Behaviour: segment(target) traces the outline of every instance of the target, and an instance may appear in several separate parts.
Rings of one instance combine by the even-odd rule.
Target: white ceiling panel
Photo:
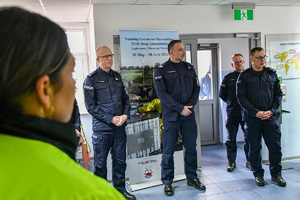
[[[89,11],[89,7],[87,6],[76,6],[71,7],[68,6],[64,7],[60,7],[60,9],[58,9],[55,7],[47,7],[46,10],[49,17],[50,18],[54,21],[61,22],[87,22],[87,19]],[[66,14],[67,12],[67,16]]]
[[[292,5],[299,6],[300,5],[300,1],[298,1],[291,4]]]
[[[256,6],[282,6],[291,5],[293,3],[298,2],[295,0],[266,0],[256,3]]]
[[[136,3],[138,1],[136,0],[92,0],[92,4],[105,4],[116,5],[114,4],[121,5],[131,5]]]
[[[178,4],[187,5],[216,5],[221,3],[225,1],[222,0],[183,0]]]
[[[258,3],[263,1],[265,0],[246,0],[248,1],[240,0],[227,0],[223,2],[230,3]],[[283,1],[285,0],[281,0]]]
[[[175,5],[179,3],[181,1],[179,0],[137,0],[136,4],[140,4],[153,5]]]
[[[39,1],[40,0],[0,0],[0,6],[39,6],[41,5]]]
[[[47,16],[53,20],[57,22],[87,22],[88,17],[90,10],[90,4],[109,5],[205,5],[228,6],[234,3],[242,2],[247,3],[255,3],[256,7],[261,6],[300,6],[300,0],[41,0],[48,15]],[[42,6],[38,0],[0,0],[0,6],[20,6],[29,10],[40,14],[45,15]]]
[[[85,6],[89,5],[90,0],[41,0],[43,4],[45,7],[50,6],[54,6],[58,7],[63,6]]]

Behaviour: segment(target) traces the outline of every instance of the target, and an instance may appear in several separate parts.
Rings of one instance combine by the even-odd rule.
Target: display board
[[[289,34],[285,35],[287,38],[287,40],[283,39],[281,35],[278,35],[274,34],[272,35],[266,35],[267,56],[268,55],[269,55],[268,66],[269,66],[276,70],[279,77],[282,77],[282,79],[289,79],[300,78],[300,70],[299,66],[300,56],[300,40],[299,35],[295,34]]]
[[[120,30],[120,35],[121,57],[121,64],[122,68],[134,67],[135,68],[147,66],[153,67],[158,64],[161,64],[169,59],[168,50],[167,48],[170,41],[178,38],[178,34],[177,31],[150,31],[128,30]]]
[[[129,187],[132,191],[145,188],[150,187],[157,185],[162,184],[161,179],[161,159],[162,155],[160,149],[159,122],[159,117],[154,117],[156,118],[147,119],[128,124],[126,128],[127,138],[127,169],[129,180],[127,183]],[[184,170],[183,149],[175,151],[174,155],[175,171],[175,181],[185,179]]]
[[[178,38],[178,34],[177,31],[148,31],[126,30],[120,30],[120,38],[121,60],[121,73],[122,79],[127,90],[129,95],[130,102],[149,102],[155,98],[155,93],[153,87],[153,82],[154,70],[160,65],[165,62],[169,59],[168,49],[168,45],[170,41]]]

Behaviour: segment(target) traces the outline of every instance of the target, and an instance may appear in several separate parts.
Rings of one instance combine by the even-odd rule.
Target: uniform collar
[[[182,61],[178,62],[180,63],[175,63],[169,59],[168,62],[173,63],[171,64],[177,65],[182,63]]]
[[[1,119],[0,124],[0,134],[5,134],[25,138],[37,140],[52,144],[64,152],[73,159],[75,159],[75,152],[77,147],[76,142],[76,135],[74,125],[70,124],[48,119],[31,116],[17,116],[12,119]]]
[[[100,71],[107,74],[112,74],[112,70],[113,71],[111,68],[109,72],[104,71],[99,65],[99,71]]]

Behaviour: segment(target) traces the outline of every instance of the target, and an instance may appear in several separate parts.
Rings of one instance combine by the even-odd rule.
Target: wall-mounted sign
[[[253,10],[234,10],[234,20],[253,20]]]
[[[178,38],[178,34],[177,31],[150,31],[128,30],[120,30],[121,59],[121,63],[122,67],[137,66],[141,67],[146,65],[153,66],[157,63],[161,64],[165,62],[169,59],[168,48],[168,44],[170,41]]]

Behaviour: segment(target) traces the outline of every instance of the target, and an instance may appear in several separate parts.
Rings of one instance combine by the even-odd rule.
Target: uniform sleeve
[[[177,111],[175,112],[181,113],[184,107],[184,106],[175,101],[166,91],[166,88],[161,71],[159,68],[155,70],[154,79],[154,87],[157,94],[157,95],[163,104],[172,110]]]
[[[74,125],[76,129],[80,132],[81,132],[80,125],[81,125],[80,114],[78,104],[76,99],[75,98],[74,104],[74,108],[73,112],[74,112],[75,123]]]
[[[124,114],[128,116],[128,120],[130,117],[130,111],[131,105],[130,107],[129,97],[125,87],[122,81],[123,88],[122,93],[122,100],[124,108],[123,113]]]
[[[197,104],[198,100],[199,94],[200,89],[199,82],[197,75],[194,68],[193,69],[194,74],[193,85],[193,94],[187,105],[190,106],[188,105],[192,105],[193,107]]]
[[[94,83],[90,76],[89,76],[85,79],[83,87],[85,104],[87,111],[94,117],[100,121],[110,124],[113,117],[112,115],[105,112],[104,111],[99,104],[98,106],[97,103],[96,97],[97,97]]]
[[[274,99],[271,110],[274,114],[276,114],[281,103],[282,99],[282,94],[283,96],[280,86],[280,82],[278,78],[276,72],[275,75],[276,80],[274,86]]]
[[[225,102],[226,102],[228,94],[227,91],[226,82],[226,78],[225,76],[220,86],[219,95],[220,98]]]
[[[237,85],[236,89],[237,99],[242,108],[246,110],[252,117],[255,117],[257,113],[259,110],[254,107],[248,99],[247,96],[247,88],[246,84],[245,77],[242,72],[237,81]]]

